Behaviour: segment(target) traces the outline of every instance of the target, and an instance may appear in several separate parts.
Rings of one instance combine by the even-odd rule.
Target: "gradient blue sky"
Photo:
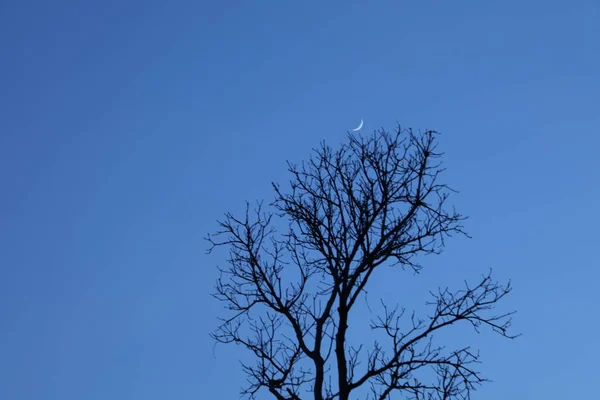
[[[202,237],[217,228],[215,221],[224,211],[241,212],[244,200],[271,199],[270,181],[286,182],[285,160],[302,161],[322,139],[336,146],[363,117],[367,133],[378,127],[394,128],[396,119],[405,126],[441,130],[441,148],[447,153],[445,181],[461,191],[453,203],[470,218],[466,226],[474,239],[452,239],[443,256],[429,259],[421,276],[397,275],[412,288],[397,300],[425,301],[423,290],[478,277],[492,267],[499,279],[512,278],[515,290],[504,308],[519,310],[513,324],[524,336],[512,342],[484,334],[470,339],[482,352],[484,373],[495,381],[479,390],[478,399],[572,399],[593,397],[600,349],[598,317],[598,232],[600,92],[600,4],[596,1],[229,1],[4,1],[0,1],[0,244],[0,398],[13,400],[158,399],[236,398],[245,378],[238,367],[239,348],[215,347],[208,336],[223,308],[209,296],[226,253],[203,254],[207,247]],[[389,277],[373,283],[380,293],[399,290]]]

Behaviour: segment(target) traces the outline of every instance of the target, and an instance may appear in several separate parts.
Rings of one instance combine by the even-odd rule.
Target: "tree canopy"
[[[384,340],[365,340],[360,346],[349,346],[348,341],[351,312],[367,289],[371,277],[385,264],[419,272],[423,255],[440,253],[449,237],[454,234],[466,235],[462,224],[465,218],[447,204],[453,189],[440,182],[442,153],[437,151],[437,132],[430,130],[419,132],[399,127],[393,132],[377,131],[370,135],[349,134],[345,142],[336,150],[323,143],[309,160],[299,165],[288,163],[291,180],[288,186],[273,184],[276,199],[268,205],[246,206],[246,213],[240,217],[227,213],[217,233],[208,237],[211,247],[224,246],[229,250],[228,263],[217,282],[215,297],[223,302],[230,313],[212,335],[218,342],[242,345],[252,353],[256,363],[243,365],[249,381],[243,392],[253,398],[263,389],[279,400],[313,399],[318,400],[348,400],[367,390],[371,399],[403,398],[416,399],[468,399],[475,388],[486,379],[474,368],[480,355],[467,347],[449,350],[436,341],[436,334],[458,324],[467,324],[478,330],[488,328],[507,338],[516,337],[509,333],[512,313],[496,313],[495,305],[512,290],[510,284],[497,283],[489,273],[476,283],[457,290],[446,288],[431,293],[429,315],[408,314],[386,303],[383,312],[371,321],[370,328],[383,334]]]

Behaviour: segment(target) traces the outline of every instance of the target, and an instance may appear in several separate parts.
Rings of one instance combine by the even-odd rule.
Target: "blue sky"
[[[466,226],[473,239],[451,239],[443,256],[426,260],[424,273],[417,277],[388,272],[412,288],[397,300],[420,303],[426,289],[476,278],[492,267],[498,279],[512,279],[515,288],[504,309],[518,309],[513,325],[524,336],[512,342],[484,334],[467,339],[482,351],[482,371],[495,382],[481,388],[476,398],[588,398],[593,394],[600,344],[597,334],[598,232],[600,92],[600,4],[596,1],[435,2],[431,1],[235,1],[229,2],[159,1],[19,1],[0,1],[0,188],[0,399],[235,399],[245,379],[239,368],[240,348],[216,347],[208,336],[224,309],[210,297],[224,251],[207,256],[203,237],[217,228],[215,221],[226,211],[241,212],[245,201],[272,197],[270,181],[287,182],[285,160],[305,160],[322,139],[336,146],[363,117],[366,133],[380,127],[393,129],[397,121],[406,127],[439,129],[447,170],[445,180],[461,192],[453,200],[461,212],[470,216]],[[398,287],[383,275],[373,286],[381,293],[395,294]]]

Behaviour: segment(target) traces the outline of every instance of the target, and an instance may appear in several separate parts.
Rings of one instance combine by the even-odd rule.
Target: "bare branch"
[[[469,399],[472,391],[485,380],[473,367],[479,360],[479,355],[468,347],[452,350],[436,345],[434,334],[458,324],[468,324],[477,330],[488,328],[507,338],[515,338],[509,332],[511,313],[492,313],[496,305],[511,290],[510,286],[493,282],[489,273],[475,286],[455,291],[445,288],[431,294],[431,314],[424,317],[406,316],[405,310],[391,309],[383,302],[383,313],[372,322],[371,328],[386,335],[386,341],[376,341],[369,350],[365,343],[353,346],[348,343],[350,312],[381,265],[393,265],[419,272],[422,267],[417,260],[420,256],[442,253],[446,239],[454,234],[466,235],[461,224],[466,219],[447,204],[452,189],[438,181],[442,172],[435,131],[416,132],[398,127],[395,133],[379,131],[368,137],[349,135],[348,140],[337,151],[322,143],[309,161],[296,165],[289,162],[288,169],[292,177],[288,189],[273,183],[275,194],[271,213],[264,212],[262,203],[252,210],[248,203],[243,219],[229,214],[219,223],[221,230],[207,238],[211,245],[210,250],[222,246],[229,249],[228,267],[222,268],[214,296],[222,301],[231,313],[212,335],[218,342],[240,344],[254,355],[256,364],[242,366],[248,377],[248,385],[242,392],[253,399],[262,388],[279,400],[298,400],[303,398],[348,400],[352,392],[368,386],[372,398],[383,400],[398,392],[411,399]]]

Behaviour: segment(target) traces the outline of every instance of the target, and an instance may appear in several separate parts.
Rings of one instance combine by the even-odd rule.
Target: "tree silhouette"
[[[446,205],[451,189],[437,180],[442,169],[434,131],[417,132],[399,127],[392,133],[380,130],[367,137],[349,134],[347,142],[336,151],[323,143],[308,161],[298,165],[287,163],[292,179],[288,189],[273,183],[276,196],[268,213],[260,202],[253,211],[247,203],[245,216],[238,218],[228,213],[220,223],[220,231],[208,237],[211,247],[227,246],[230,257],[217,282],[215,297],[224,302],[231,313],[211,336],[219,342],[240,344],[252,352],[256,363],[242,365],[249,379],[243,393],[253,398],[264,388],[277,400],[373,398],[446,399],[469,399],[473,390],[485,380],[474,368],[480,357],[468,347],[449,351],[434,342],[435,334],[456,324],[470,324],[474,329],[489,328],[507,338],[514,338],[508,332],[511,313],[493,313],[496,303],[511,291],[510,283],[502,286],[486,274],[477,284],[453,291],[447,288],[431,293],[430,314],[426,316],[408,315],[383,303],[383,313],[371,321],[370,329],[384,334],[379,339],[352,347],[348,342],[350,313],[366,290],[370,277],[385,264],[418,271],[422,268],[416,256],[440,253],[447,237],[455,233],[466,235],[461,224],[464,218]]]

